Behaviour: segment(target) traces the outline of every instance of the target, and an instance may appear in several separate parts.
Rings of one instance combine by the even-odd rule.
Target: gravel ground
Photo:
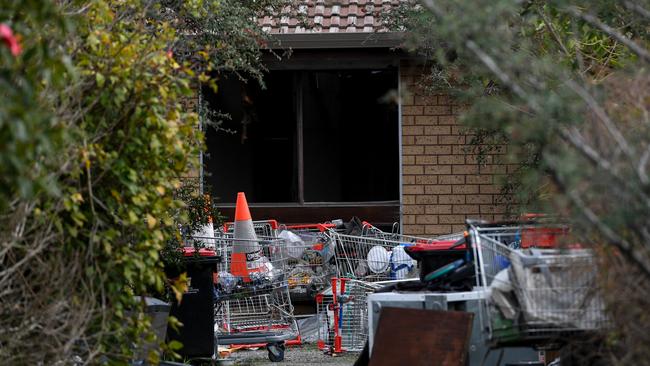
[[[305,345],[298,347],[288,347],[285,352],[285,358],[283,362],[275,363],[269,361],[266,349],[254,350],[241,350],[234,352],[231,356],[235,361],[235,365],[273,366],[294,365],[336,365],[341,366],[346,365],[352,365],[359,354],[346,354],[335,357],[323,354],[315,345]]]

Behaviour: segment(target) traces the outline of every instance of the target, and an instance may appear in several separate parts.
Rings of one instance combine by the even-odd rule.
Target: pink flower
[[[0,39],[10,50],[13,56],[18,56],[22,50],[20,45],[16,37],[15,37],[11,28],[5,24],[0,24]]]

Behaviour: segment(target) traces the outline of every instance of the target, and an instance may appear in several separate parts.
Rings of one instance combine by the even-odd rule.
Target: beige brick
[[[438,95],[437,98],[437,104],[440,105],[453,105],[454,103],[450,96],[448,95],[442,94],[444,95]]]
[[[416,219],[417,215],[403,215],[402,218],[402,224],[415,224]]]
[[[403,195],[410,194],[423,194],[424,192],[424,187],[420,185],[404,185],[402,191]]]
[[[403,225],[404,234],[411,235],[425,234],[425,226],[421,225]]]
[[[473,214],[478,214],[479,212],[479,205],[454,205],[453,208],[453,213],[456,214],[466,214],[464,215]]]
[[[466,229],[466,225],[464,223],[462,224],[456,224],[452,225],[452,233],[460,232],[465,230]],[[489,221],[491,221],[490,219]]]
[[[448,234],[452,233],[452,229],[451,225],[443,225],[437,224],[439,225],[426,225],[425,230],[426,234],[436,235],[441,234]]]
[[[402,198],[402,203],[406,205],[413,204],[417,203],[416,202],[416,197],[418,196],[412,195],[403,195]]]
[[[433,185],[431,186],[425,186],[425,194],[451,194],[452,192],[452,186],[450,185]]]
[[[450,135],[451,133],[451,127],[449,126],[425,126],[424,129],[424,134],[429,135]]]
[[[465,196],[463,195],[440,195],[438,198],[439,203],[442,204],[464,204],[465,202]]]
[[[457,135],[455,134],[463,135],[467,137],[467,141],[469,142],[471,137],[475,135],[475,130],[465,126],[461,126],[453,125],[451,126],[452,130],[452,134]],[[442,116],[438,116],[439,122],[442,117]]]
[[[403,106],[402,109],[402,113],[404,116],[411,115],[422,115],[423,113],[423,107],[421,106]]]
[[[468,106],[463,106],[457,105],[456,107],[456,105],[452,107],[452,114],[456,115],[460,114],[464,112],[468,109]]]
[[[486,165],[484,166],[480,166],[480,173],[483,174],[505,174],[507,169],[505,165]]]
[[[467,164],[492,164],[493,162],[493,156],[491,155],[486,155],[482,156],[479,160],[479,155],[468,155],[467,154],[466,159]]]
[[[465,222],[465,215],[440,215],[439,218],[439,223],[444,224],[461,224]]]
[[[452,114],[452,107],[450,106],[441,105],[439,106],[430,106],[424,107],[424,114],[429,115],[448,115]]]
[[[418,125],[427,125],[429,126],[436,125],[437,121],[437,117],[435,116],[415,116],[415,124]]]
[[[493,183],[493,176],[491,175],[467,175],[465,177],[467,184],[489,184]]]
[[[416,203],[419,204],[437,204],[438,202],[438,197],[434,195],[420,195],[416,196]]]
[[[429,155],[429,154],[436,155],[447,155],[451,154],[451,146],[426,146],[425,149],[425,153]]]
[[[425,206],[421,205],[404,205],[403,208],[403,213],[406,214],[424,214],[425,212]]]
[[[477,174],[478,172],[478,166],[476,165],[454,165],[453,168],[453,174]]]
[[[454,147],[453,145],[453,153],[454,155],[458,155],[471,154],[472,152],[472,147],[468,146],[459,145],[455,145]]]
[[[438,176],[422,175],[416,177],[415,182],[417,184],[429,185],[433,184],[437,184],[438,180]],[[425,194],[426,192],[426,187],[425,189]]]
[[[424,153],[425,151],[425,147],[423,146],[403,146],[402,151],[404,155],[420,155]]]
[[[493,204],[492,200],[493,196],[491,195],[479,195],[474,194],[470,195],[466,195],[466,202],[469,204]]]
[[[508,164],[507,167],[507,173],[510,174],[515,173],[520,166],[516,164]]]
[[[435,96],[415,96],[415,104],[418,105],[436,105],[437,103],[437,97]]]
[[[419,164],[426,165],[430,165],[437,164],[438,160],[436,156],[424,155],[420,155],[422,156],[416,156],[416,163]]]
[[[501,190],[501,188],[495,185],[480,185],[480,193],[483,194],[499,194]]]
[[[416,156],[411,155],[407,155],[402,157],[402,164],[405,165],[414,165],[416,162]]]
[[[424,131],[423,127],[421,126],[406,126],[402,127],[402,134],[405,135],[414,135],[418,136],[423,135]]]
[[[456,185],[452,186],[452,192],[455,194],[478,194],[479,192],[479,186],[477,185],[470,185],[464,184],[466,185]]]
[[[456,117],[452,115],[447,115],[449,116],[438,116],[438,125],[442,125],[455,126],[457,125],[457,121]],[[455,129],[458,131],[459,129],[460,128]]]
[[[415,139],[416,145],[436,145],[438,141],[438,140],[437,136],[415,136]]]
[[[460,136],[449,135],[447,136],[440,136],[438,137],[440,145],[441,144],[465,144],[465,136],[460,135]],[[444,126],[440,126],[438,127],[442,127]]]
[[[465,159],[463,155],[440,155],[442,156],[438,156],[438,163],[441,164],[445,164],[449,165],[456,164],[464,164]]]
[[[415,123],[415,121],[414,116],[403,116],[402,119],[402,124],[403,126],[414,125]]]
[[[451,166],[447,165],[427,165],[424,170],[424,174],[431,175],[440,175],[451,174]]]
[[[500,214],[505,213],[506,209],[506,207],[502,205],[480,205],[480,211],[483,215],[483,213],[488,214]]]
[[[437,224],[438,222],[438,216],[436,215],[418,215],[416,219],[416,223],[419,224]]]
[[[403,136],[402,139],[402,145],[415,145],[415,136],[409,135],[411,136]]]
[[[426,205],[425,208],[425,213],[428,214],[451,214],[452,212],[452,206],[450,205],[443,205],[437,204],[439,205]]]
[[[405,185],[411,185],[416,184],[417,181],[417,177],[422,177],[422,176],[404,175],[406,176],[402,176],[402,184]]]
[[[444,176],[440,176],[439,179],[439,184],[450,184],[454,185],[461,184],[465,184],[465,176],[463,175],[448,175]]]
[[[423,166],[415,165],[406,165],[408,166],[403,166],[403,174],[407,175],[408,174],[416,175],[419,174],[423,174],[424,171]]]

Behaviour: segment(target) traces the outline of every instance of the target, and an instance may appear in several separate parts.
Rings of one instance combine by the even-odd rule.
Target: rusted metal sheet
[[[425,310],[387,307],[382,309],[372,355],[370,366],[406,365],[413,366],[417,365],[462,366],[466,365],[467,349],[471,334],[471,327],[474,314],[465,312]]]

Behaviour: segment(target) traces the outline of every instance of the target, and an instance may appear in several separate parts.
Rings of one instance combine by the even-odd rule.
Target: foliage
[[[196,81],[206,81],[210,70],[242,68],[254,75],[259,66],[259,32],[250,14],[269,2],[203,1],[29,1],[5,1],[0,12],[0,22],[9,25],[19,37],[24,51],[16,57],[0,44],[0,179],[0,357],[9,364],[127,363],[133,355],[133,344],[151,339],[146,318],[135,316],[143,304],[134,302],[134,296],[163,292],[166,280],[160,256],[167,244],[180,242],[179,223],[189,229],[204,222],[214,207],[205,212],[205,197],[189,194],[181,179],[195,167],[203,136],[197,128],[197,114],[183,104],[195,95]],[[210,31],[198,38],[192,32],[210,24]]]
[[[478,148],[507,144],[510,159],[521,167],[509,183],[522,210],[540,210],[569,217],[585,242],[602,244],[601,251],[608,260],[607,274],[618,280],[615,285],[607,279],[607,297],[616,331],[609,344],[615,350],[608,358],[624,364],[647,364],[647,330],[650,326],[647,317],[638,318],[649,302],[627,290],[633,288],[646,288],[650,280],[650,237],[647,229],[650,225],[650,181],[648,177],[650,150],[650,98],[648,84],[650,3],[646,1],[584,1],[580,0],[528,1],[444,1],[422,0],[419,8],[407,10],[408,17],[394,22],[410,29],[414,46],[433,60],[430,87],[451,89],[471,107],[462,117],[464,123],[478,129]],[[621,315],[622,305],[627,305],[636,317]],[[636,302],[624,304],[626,298]]]

